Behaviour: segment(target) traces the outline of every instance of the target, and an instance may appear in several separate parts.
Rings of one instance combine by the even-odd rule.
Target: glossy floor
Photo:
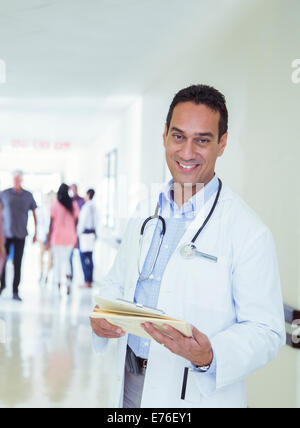
[[[50,280],[49,285],[39,284],[38,247],[29,246],[26,251],[23,267],[23,279],[20,293],[24,299],[22,303],[12,301],[10,286],[0,299],[0,318],[3,337],[5,326],[5,338],[0,336],[0,407],[107,407],[110,393],[109,389],[112,368],[111,361],[95,354],[92,347],[88,315],[93,306],[93,294],[95,290],[80,289],[81,276],[77,274],[77,281],[74,282],[71,296],[66,296],[64,288],[60,296]],[[8,283],[9,281],[9,272],[13,267],[8,265]],[[79,263],[77,267],[79,273]]]

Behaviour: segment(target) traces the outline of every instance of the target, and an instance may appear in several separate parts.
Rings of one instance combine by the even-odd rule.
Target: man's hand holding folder
[[[98,305],[90,315],[90,319],[103,319],[107,321],[107,323],[96,324],[101,337],[121,337],[124,332],[148,339],[153,339],[142,326],[143,324],[151,322],[156,328],[163,332],[163,324],[168,324],[181,332],[184,336],[191,337],[191,329],[189,324],[185,321],[180,320],[168,317],[164,312],[158,309],[150,308],[137,303],[127,301],[122,299],[110,300],[105,299],[96,296],[95,299]]]
[[[187,322],[167,317],[163,311],[146,307],[119,299],[112,301],[103,299],[96,297],[96,302],[99,304],[90,315],[91,325],[93,330],[98,336],[106,338],[119,338],[124,336],[128,332],[143,337],[149,338],[154,340],[174,353],[188,360],[197,366],[203,366],[210,365],[213,359],[213,353],[210,342],[207,336],[201,332],[194,326],[190,326]]]
[[[95,317],[90,316],[91,327],[97,336],[107,338],[119,338],[125,335],[127,333],[123,331],[123,329],[118,326],[114,325],[110,323],[105,319],[93,318]],[[100,309],[97,305],[94,309],[94,313],[95,312]]]

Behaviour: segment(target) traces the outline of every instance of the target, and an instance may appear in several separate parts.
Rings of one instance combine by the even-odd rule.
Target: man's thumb
[[[199,345],[204,345],[208,340],[207,336],[199,331],[195,326],[191,325],[192,329],[192,333],[193,337]]]

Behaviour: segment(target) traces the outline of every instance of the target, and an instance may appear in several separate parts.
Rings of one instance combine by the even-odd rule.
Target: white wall
[[[117,118],[98,139],[97,143],[98,162],[106,150],[116,146],[119,150],[119,174],[128,173],[131,185],[135,180],[147,183],[163,181],[164,175],[164,155],[162,143],[163,127],[169,104],[176,91],[192,83],[212,84],[226,95],[230,116],[230,133],[229,144],[224,156],[217,166],[217,172],[232,189],[240,194],[262,218],[272,231],[276,242],[281,273],[284,301],[295,307],[300,307],[299,252],[299,193],[298,189],[300,145],[299,109],[300,86],[291,82],[291,63],[299,55],[299,41],[300,33],[297,21],[300,14],[300,4],[298,0],[269,0],[259,1],[245,0],[240,12],[231,20],[224,20],[223,25],[212,26],[203,33],[200,26],[196,28],[194,36],[176,56],[168,57],[168,51],[159,76],[138,101],[139,107],[132,105]],[[299,384],[300,357],[296,351],[286,347],[280,353],[278,359],[249,379],[248,385],[249,407],[300,407]],[[92,174],[89,163],[88,168],[95,180],[101,175],[101,169],[94,165]]]

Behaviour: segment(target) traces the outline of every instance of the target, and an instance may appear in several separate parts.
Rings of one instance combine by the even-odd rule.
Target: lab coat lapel
[[[179,242],[179,243],[176,249],[180,248],[185,244],[190,243],[191,241],[194,237],[203,224],[211,209],[214,203],[216,197],[216,193],[214,193],[211,197],[204,205],[200,210],[195,219],[191,222],[183,236]],[[220,202],[220,199],[213,215],[213,216],[216,214],[217,208]]]
[[[193,238],[205,220],[211,209],[215,200],[216,194],[215,192],[208,201],[204,205],[189,226],[181,239],[176,249],[173,254],[176,253],[176,250],[181,247],[185,244],[190,243]],[[147,224],[144,233],[142,240],[142,246],[139,258],[140,262],[140,269],[142,268],[146,259],[152,240],[156,226],[157,222],[153,220]],[[218,206],[223,199],[226,193],[226,189],[223,188],[220,197],[216,210],[213,216],[217,215],[217,210]],[[159,193],[156,200],[154,198],[151,204],[151,212],[153,216],[159,196]]]

